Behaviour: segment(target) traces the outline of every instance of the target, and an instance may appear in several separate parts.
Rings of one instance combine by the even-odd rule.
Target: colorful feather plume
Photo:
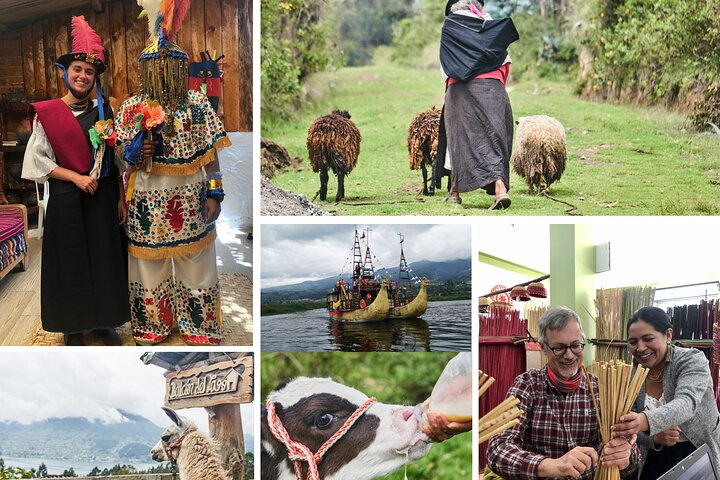
[[[161,7],[161,13],[163,17],[162,28],[169,41],[173,42],[179,30],[190,7],[190,0],[163,0]]]
[[[102,41],[98,34],[93,30],[82,15],[80,16],[73,16],[71,22],[72,52],[79,53],[89,53],[100,59],[104,64],[105,60],[104,50],[102,45]]]

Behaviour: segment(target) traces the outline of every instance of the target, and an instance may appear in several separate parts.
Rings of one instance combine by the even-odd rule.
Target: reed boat
[[[351,284],[346,283],[342,277],[337,281],[334,289],[326,295],[327,309],[331,319],[347,322],[369,322],[386,320],[391,305],[388,293],[389,282],[384,277],[380,282],[375,273],[368,241],[364,261],[360,245],[358,233],[356,228],[353,250],[353,272]],[[364,233],[362,238],[366,238]]]
[[[388,318],[393,319],[409,319],[421,317],[427,310],[427,286],[429,282],[424,276],[421,281],[421,286],[416,296],[406,303],[403,300],[396,296],[393,300],[389,313]]]
[[[381,284],[380,288],[370,303],[366,302],[365,298],[358,298],[350,292],[342,292],[337,300],[332,300],[329,310],[331,318],[337,320],[345,322],[366,322],[381,321],[387,319],[390,308],[390,303],[387,292],[388,283],[384,280]]]

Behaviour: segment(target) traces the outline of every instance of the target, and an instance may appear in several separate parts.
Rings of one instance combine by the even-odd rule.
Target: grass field
[[[302,375],[309,376],[330,377],[334,380],[356,388],[384,403],[414,405],[428,398],[436,381],[447,363],[455,354],[449,353],[368,353],[333,352],[329,353],[262,353],[262,398],[265,399],[272,389],[282,380]],[[426,457],[408,465],[407,479],[444,480],[462,480],[471,479],[471,465],[472,449],[470,432],[466,432],[445,442],[434,445]],[[404,480],[403,468],[384,479]]]
[[[573,95],[571,83],[533,79],[508,85],[514,117],[545,113],[560,120],[566,128],[569,160],[564,177],[549,190],[554,197],[577,206],[577,213],[584,215],[716,215],[720,213],[720,137],[694,133],[686,130],[684,117],[658,108],[624,106],[584,101]],[[341,215],[564,215],[569,207],[542,197],[528,194],[525,182],[513,173],[511,177],[512,207],[506,211],[487,211],[493,198],[480,191],[462,194],[463,204],[444,204],[446,179],[442,180],[444,189],[431,198],[420,195],[421,177],[420,171],[410,171],[406,144],[407,128],[415,113],[443,103],[443,86],[438,72],[386,66],[345,68],[336,72],[317,74],[307,85],[308,103],[287,122],[262,122],[262,136],[285,145],[291,155],[303,158],[300,171],[285,171],[272,179],[273,183],[313,199],[319,188],[319,177],[309,166],[305,144],[307,129],[313,119],[334,109],[349,110],[362,135],[361,152],[357,167],[346,180],[346,199],[338,205],[334,203],[337,181],[331,174],[327,202],[314,201],[326,211]]]

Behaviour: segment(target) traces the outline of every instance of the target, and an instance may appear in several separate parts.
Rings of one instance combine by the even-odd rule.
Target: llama
[[[382,404],[355,389],[337,383],[327,378],[299,377],[277,387],[268,397],[266,407],[262,409],[261,431],[262,447],[261,458],[262,480],[295,480],[301,478],[331,480],[347,479],[360,480],[371,480],[391,473],[410,461],[422,458],[430,449],[419,429],[412,407]]]
[[[434,107],[430,109],[419,113],[411,121],[408,131],[407,144],[410,162],[410,169],[413,170],[421,169],[423,180],[422,194],[426,196],[433,196],[436,188],[441,188],[440,179],[437,184],[434,183],[437,155],[439,126],[441,111]],[[429,189],[428,186],[428,179],[427,166],[431,166],[432,174]]]
[[[331,169],[338,179],[338,187],[335,202],[341,201],[344,197],[344,177],[350,173],[356,165],[360,150],[361,135],[355,124],[350,120],[351,116],[347,111],[334,110],[331,114],[318,117],[311,125],[309,129],[306,144],[310,162],[315,173],[320,172],[321,187],[319,193],[321,200],[326,201],[329,176],[327,169]]]
[[[165,430],[159,442],[152,448],[151,453],[153,460],[160,462],[168,461],[177,465],[180,480],[229,480],[213,441],[204,434],[197,431],[195,424],[186,418],[180,416],[171,408],[161,407],[174,423]]]
[[[552,183],[559,180],[564,171],[567,159],[565,130],[561,123],[554,118],[544,115],[537,115],[533,116],[522,117],[517,120],[518,125],[516,139],[511,160],[513,170],[524,179],[528,186],[529,192],[533,194],[537,187],[540,193],[546,192]]]

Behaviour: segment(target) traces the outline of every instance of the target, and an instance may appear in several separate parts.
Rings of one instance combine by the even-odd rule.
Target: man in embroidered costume
[[[141,80],[140,93],[125,100],[116,117],[118,141],[126,143],[125,159],[131,167],[127,188],[128,218],[130,311],[133,333],[136,343],[153,344],[163,341],[170,333],[175,318],[182,337],[187,344],[216,345],[221,342],[221,308],[214,241],[216,234],[214,222],[220,213],[220,203],[224,196],[216,151],[230,144],[222,125],[203,93],[188,91],[187,72],[188,56],[173,41],[189,5],[189,0],[139,1],[145,9],[151,28],[151,43],[140,55]]]
[[[99,76],[105,69],[102,41],[81,16],[72,18],[72,52],[59,57],[56,65],[62,70],[68,91],[62,98],[35,103],[29,108],[34,127],[24,156],[22,177],[39,182],[49,181],[52,194],[49,198],[44,230],[41,276],[41,318],[44,331],[64,332],[66,345],[83,345],[83,331],[95,330],[106,345],[120,345],[120,338],[113,328],[128,322],[127,287],[125,247],[120,224],[125,223],[126,213],[118,167],[114,162],[113,147],[116,138],[112,130],[112,112],[101,94]],[[97,100],[91,100],[90,94],[97,80]]]

